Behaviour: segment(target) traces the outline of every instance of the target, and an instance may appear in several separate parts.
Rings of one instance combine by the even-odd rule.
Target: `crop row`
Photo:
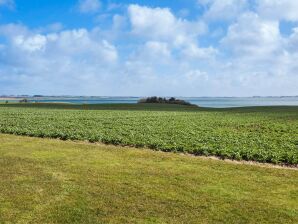
[[[297,113],[293,112],[273,113],[268,112],[264,113],[201,112],[186,112],[128,111],[119,111],[115,110],[99,111],[41,109],[23,108],[0,108],[0,132],[14,134],[41,137],[59,138],[65,140],[86,140],[92,142],[100,142],[118,145],[127,145],[139,147],[146,147],[157,150],[189,153],[197,155],[212,155],[224,158],[240,160],[250,160],[273,163],[298,164],[298,124]]]

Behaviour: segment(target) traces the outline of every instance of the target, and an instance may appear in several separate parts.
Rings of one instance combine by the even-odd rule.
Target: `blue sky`
[[[100,0],[0,0],[0,94],[86,95],[143,96],[153,95],[170,96],[243,96],[266,95],[298,95],[298,1],[290,0],[139,0],[132,1]]]

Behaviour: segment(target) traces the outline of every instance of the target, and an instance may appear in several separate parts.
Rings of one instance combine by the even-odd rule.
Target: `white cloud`
[[[38,34],[27,38],[21,35],[13,38],[13,43],[15,47],[19,48],[26,51],[31,52],[37,51],[44,50],[45,46],[47,42],[47,38],[45,36]]]
[[[152,8],[136,5],[130,5],[128,8],[129,19],[132,27],[132,34],[138,37],[140,37],[147,41],[146,45],[151,44],[151,50],[147,51],[152,53],[152,49],[163,47],[163,52],[175,52],[174,56],[182,58],[186,56],[189,59],[196,59],[209,58],[215,55],[216,50],[211,47],[202,48],[198,45],[199,37],[205,33],[207,29],[205,24],[200,21],[191,21],[184,19],[178,18],[167,8]],[[165,43],[167,49],[165,51]],[[161,46],[160,43],[164,43]]]
[[[177,22],[176,19],[169,9],[155,8],[155,9],[147,7],[136,5],[129,5],[128,11],[130,19],[132,26],[133,32],[137,34],[149,36],[157,38],[164,38],[168,39],[169,36],[172,36],[175,31]]]
[[[75,88],[78,94],[84,92],[91,92],[95,89],[104,91],[108,89],[110,78],[107,78],[117,73],[111,71],[117,66],[118,54],[116,47],[100,36],[102,35],[95,30],[89,31],[85,29],[66,30],[59,32],[40,34],[21,26],[11,24],[7,26],[0,26],[0,32],[2,35],[6,34],[7,42],[4,48],[0,49],[0,83],[10,75],[13,86],[21,91],[34,91],[53,94],[67,94]]]
[[[190,44],[185,48],[184,48],[182,52],[185,57],[186,55],[187,59],[197,59],[195,60],[202,59],[210,59],[217,55],[218,54],[218,50],[212,47],[205,48],[201,48],[194,44]]]
[[[98,0],[80,0],[78,4],[79,11],[82,13],[92,13],[96,12],[100,9],[101,5],[101,2]]]
[[[258,3],[257,9],[258,13],[262,16],[269,19],[280,20],[294,21],[298,21],[298,1],[296,0],[260,0],[256,2]]]
[[[290,35],[282,35],[279,27],[280,23],[279,19],[285,19],[286,15],[273,16],[266,12],[259,12],[261,2],[254,13],[246,8],[246,1],[222,0],[199,0],[206,8],[203,18],[191,20],[179,17],[167,8],[153,8],[137,5],[129,5],[126,12],[123,5],[116,7],[113,12],[107,11],[108,16],[105,20],[111,19],[110,27],[103,30],[101,26],[95,27],[91,30],[83,29],[66,30],[58,23],[33,30],[19,24],[11,24],[0,26],[0,35],[6,37],[6,41],[0,43],[0,84],[2,93],[15,93],[16,89],[23,93],[91,95],[183,95],[187,96],[212,95],[297,95],[298,83],[297,71],[298,51],[298,28],[294,28]],[[216,21],[223,22],[229,26],[215,26],[213,31],[208,34],[208,28],[205,22]]]
[[[154,41],[150,41],[146,43],[144,47],[144,51],[149,55],[155,60],[158,58],[161,59],[165,57],[169,57],[171,54],[168,44],[166,43]]]
[[[15,49],[30,53],[35,52],[42,56],[46,57],[52,54],[63,57],[67,56],[75,58],[85,57],[89,60],[101,62],[113,62],[117,60],[117,53],[116,48],[112,45],[106,40],[102,39],[96,39],[99,37],[92,37],[93,33],[88,31],[85,29],[78,29],[76,30],[67,30],[56,33],[51,33],[44,35],[31,33],[26,35],[22,34],[15,34],[12,36],[10,36],[11,46]]]
[[[250,95],[296,95],[298,86],[297,66],[296,63],[298,56],[297,52],[295,48],[298,39],[297,30],[293,28],[293,33],[288,37],[283,37],[280,32],[278,20],[269,19],[252,12],[241,15],[234,23],[229,26],[227,34],[221,42],[221,54],[228,55],[218,62],[216,72],[220,72],[226,81],[221,82],[226,86],[228,86],[231,91],[233,88],[236,93],[246,92]]]
[[[247,10],[249,5],[247,1],[248,0],[198,0],[199,5],[203,6],[206,10],[204,14],[204,18],[208,20],[214,21],[217,20],[231,20],[236,18],[242,13]]]
[[[128,10],[129,17],[132,27],[132,32],[140,36],[144,36],[153,40],[163,40],[170,41],[176,45],[180,45],[184,44],[188,41],[191,41],[206,32],[206,28],[205,24],[199,21],[195,21],[191,22],[187,20],[176,18],[171,11],[167,8],[150,8],[145,6],[133,5],[129,5]]]
[[[282,39],[279,30],[279,22],[264,20],[254,13],[246,13],[239,17],[237,21],[228,28],[228,32],[226,37],[221,41],[226,47],[237,55],[255,57],[256,59],[260,56],[271,54],[280,49],[282,43]]]
[[[207,73],[205,72],[203,72],[199,70],[191,70],[185,74],[186,79],[192,82],[197,81],[207,81],[209,78]]]

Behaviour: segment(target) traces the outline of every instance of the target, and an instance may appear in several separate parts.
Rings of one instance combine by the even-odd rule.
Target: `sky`
[[[292,0],[122,0],[0,0],[0,95],[19,95],[23,94],[34,95],[82,95],[105,96],[282,96],[298,95],[298,1]]]

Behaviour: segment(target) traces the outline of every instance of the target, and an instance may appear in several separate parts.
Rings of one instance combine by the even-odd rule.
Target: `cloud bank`
[[[219,96],[285,95],[298,95],[298,29],[297,18],[298,4],[289,0],[260,0],[253,4],[245,0],[237,1],[199,0],[193,4],[204,10],[199,15],[191,18],[183,18],[169,8],[155,7],[137,4],[125,5],[109,5],[105,7],[98,0],[87,0],[77,2],[81,13],[95,13],[94,17],[106,15],[102,18],[111,18],[110,22],[103,28],[101,24],[94,24],[92,28],[81,28],[65,29],[61,21],[58,28],[35,29],[22,24],[1,24],[0,29],[0,36],[5,40],[0,43],[0,78],[1,94],[12,94],[17,93],[38,94],[107,95],[132,95]],[[281,25],[285,22],[292,23],[288,34],[281,32]],[[0,5],[9,1],[0,0]],[[102,13],[97,12],[101,8]]]

